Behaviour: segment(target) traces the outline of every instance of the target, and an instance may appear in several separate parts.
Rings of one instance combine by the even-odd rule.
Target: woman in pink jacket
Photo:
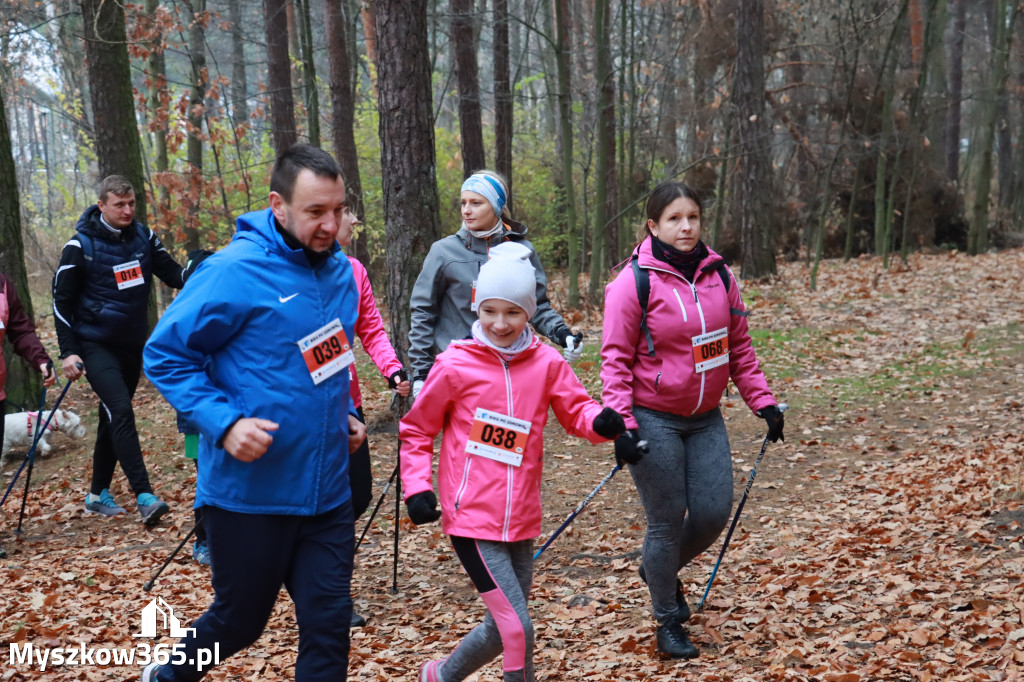
[[[359,294],[358,316],[355,326],[355,332],[363,347],[391,388],[403,396],[408,396],[411,389],[410,381],[399,376],[402,366],[384,328],[382,318],[377,306],[367,271],[361,262],[348,256]],[[367,437],[358,449],[349,455],[349,474],[354,515],[357,520],[366,510],[372,498],[372,470]],[[365,417],[362,409],[361,392],[355,366],[349,366],[351,396],[360,421],[365,424]],[[353,228],[360,221],[353,213],[349,230],[339,232],[336,238],[341,247],[348,247],[352,240]],[[360,627],[366,624],[366,619],[353,608],[351,626]]]
[[[420,668],[419,682],[458,682],[503,652],[504,681],[534,681],[532,624],[527,607],[532,575],[533,541],[541,532],[541,480],[543,460],[543,432],[550,407],[567,432],[597,443],[620,435],[626,428],[620,416],[591,399],[559,351],[542,343],[526,323],[537,310],[536,282],[528,248],[511,242],[492,247],[489,261],[482,266],[477,280],[478,320],[473,324],[471,340],[455,341],[439,355],[412,409],[401,422],[401,470],[409,516],[417,525],[441,518],[443,528],[488,610],[484,622],[471,631],[448,658],[427,662]],[[439,513],[432,485],[433,438],[443,430],[437,477],[442,506]]]
[[[754,354],[738,284],[720,256],[700,241],[703,210],[699,194],[681,182],[664,182],[653,190],[646,205],[646,237],[635,249],[629,263],[606,288],[601,378],[605,405],[624,415],[628,432],[620,439],[647,440],[649,451],[639,463],[629,466],[648,519],[640,575],[648,584],[657,623],[657,649],[675,658],[693,658],[699,654],[681,625],[691,616],[676,574],[715,541],[727,523],[732,505],[732,470],[729,441],[718,404],[730,377],[749,407],[766,420],[772,442],[782,437],[783,418]]]

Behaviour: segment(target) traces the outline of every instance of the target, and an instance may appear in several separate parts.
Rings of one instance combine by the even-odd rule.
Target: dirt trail
[[[758,355],[779,397],[789,403],[786,444],[770,445],[704,613],[696,615],[689,630],[702,655],[692,662],[662,661],[654,652],[648,595],[636,574],[645,521],[631,479],[620,472],[536,564],[532,604],[536,627],[538,680],[1019,680],[1024,669],[1024,559],[1021,542],[1024,441],[1024,297],[1018,286],[1024,272],[1024,250],[972,258],[957,255],[915,256],[905,268],[883,273],[876,259],[823,264],[818,292],[808,291],[806,267],[785,264],[775,283],[744,285]],[[140,587],[191,525],[192,464],[183,460],[171,410],[146,383],[137,402],[151,476],[173,507],[170,522],[148,532],[134,518],[106,520],[81,515],[92,450],[84,443],[67,443],[35,469],[26,538],[11,539],[18,505],[7,502],[1,543],[11,554],[0,562],[0,626],[4,640],[54,646],[85,640],[105,646],[131,646],[141,608],[158,593],[188,622],[201,614],[210,599],[207,571],[188,560],[176,561],[149,595]],[[420,662],[445,655],[481,616],[482,608],[438,526],[402,526],[398,595],[390,594],[394,498],[389,498],[358,556],[353,588],[358,610],[370,617],[370,626],[354,631],[350,680],[412,680]],[[553,530],[614,465],[610,446],[592,447],[551,425],[546,430],[545,534]],[[297,638],[290,602],[282,598],[262,639],[244,655],[232,659],[208,679],[291,679]],[[763,438],[763,426],[734,393],[723,400],[733,451],[737,499]],[[388,432],[387,393],[373,379],[364,382],[378,490],[395,464],[395,436]],[[65,668],[42,673],[4,666],[0,679],[133,679],[138,667]],[[601,322],[593,315],[580,321],[590,341],[579,373],[593,395],[600,395],[596,349]],[[720,544],[682,574],[691,604],[699,600]],[[87,387],[75,387],[66,401],[95,431],[94,401]],[[497,661],[475,678],[479,682],[501,680]],[[0,480],[5,485],[16,463],[7,464]],[[114,491],[127,500],[123,478]]]

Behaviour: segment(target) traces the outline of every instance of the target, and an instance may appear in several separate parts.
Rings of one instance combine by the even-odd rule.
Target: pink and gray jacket
[[[530,346],[507,362],[497,352],[473,340],[455,341],[439,355],[411,411],[400,421],[401,475],[406,500],[417,493],[432,490],[432,459],[434,437],[443,430],[438,469],[438,483],[444,533],[451,535],[493,541],[512,542],[535,538],[541,534],[541,481],[543,462],[543,434],[550,407],[567,432],[596,444],[607,441],[593,431],[592,422],[603,407],[591,398],[559,351],[534,337]],[[477,407],[532,423],[519,467],[465,451]]]
[[[377,307],[368,274],[363,264],[349,255],[349,257],[359,296],[358,315],[355,326],[355,332],[361,342],[363,347],[385,379],[400,370],[402,366],[384,329],[382,317]],[[350,389],[353,403],[356,408],[361,407],[361,394],[355,364],[349,365],[351,382]]]
[[[722,258],[712,250],[698,268],[691,284],[670,265],[654,258],[649,237],[634,250],[640,267],[648,270],[650,277],[650,296],[647,311],[647,322],[654,341],[655,355],[651,358],[641,326],[641,311],[634,274],[628,264],[606,288],[601,374],[604,404],[623,415],[628,429],[637,427],[631,410],[634,405],[683,416],[699,414],[717,408],[730,377],[753,412],[777,403],[758,364],[749,334],[745,308],[734,275],[728,293],[717,270]],[[728,331],[728,363],[698,373],[693,348],[693,338],[723,329]]]
[[[0,346],[5,336],[9,337],[15,352],[24,358],[36,369],[41,365],[48,363],[50,359],[36,334],[34,324],[25,311],[12,281],[4,274],[0,272]],[[0,402],[6,398],[5,381],[7,371],[2,349],[0,349]],[[0,420],[4,415],[0,414]]]

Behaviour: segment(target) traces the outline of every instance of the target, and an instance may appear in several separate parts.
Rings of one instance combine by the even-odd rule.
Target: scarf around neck
[[[496,224],[490,230],[473,230],[468,228],[463,221],[462,226],[468,230],[473,236],[479,239],[487,239],[500,233],[503,229],[504,225],[500,217],[499,217]]]
[[[497,345],[489,339],[483,329],[479,319],[473,322],[471,330],[473,339],[489,348],[490,348],[500,353],[507,362],[523,351],[529,348],[533,338],[533,333],[528,323],[525,327],[523,331],[517,339],[508,347],[502,347]]]
[[[688,281],[692,282],[699,264],[709,255],[707,246],[700,240],[690,252],[684,252],[651,235],[652,253],[656,259],[667,263],[680,272]]]

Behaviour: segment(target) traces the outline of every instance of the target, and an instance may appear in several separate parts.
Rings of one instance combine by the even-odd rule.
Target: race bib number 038
[[[478,455],[517,467],[521,466],[526,443],[531,429],[531,423],[502,414],[476,408],[465,451],[470,454]]]
[[[728,328],[723,328],[692,338],[693,354],[696,372],[701,373],[713,368],[727,363],[729,359]]]
[[[118,288],[122,290],[144,284],[144,279],[140,263],[138,259],[112,267]]]
[[[299,341],[298,344],[315,385],[318,384],[345,369],[354,362],[354,355],[339,319],[336,319]]]

